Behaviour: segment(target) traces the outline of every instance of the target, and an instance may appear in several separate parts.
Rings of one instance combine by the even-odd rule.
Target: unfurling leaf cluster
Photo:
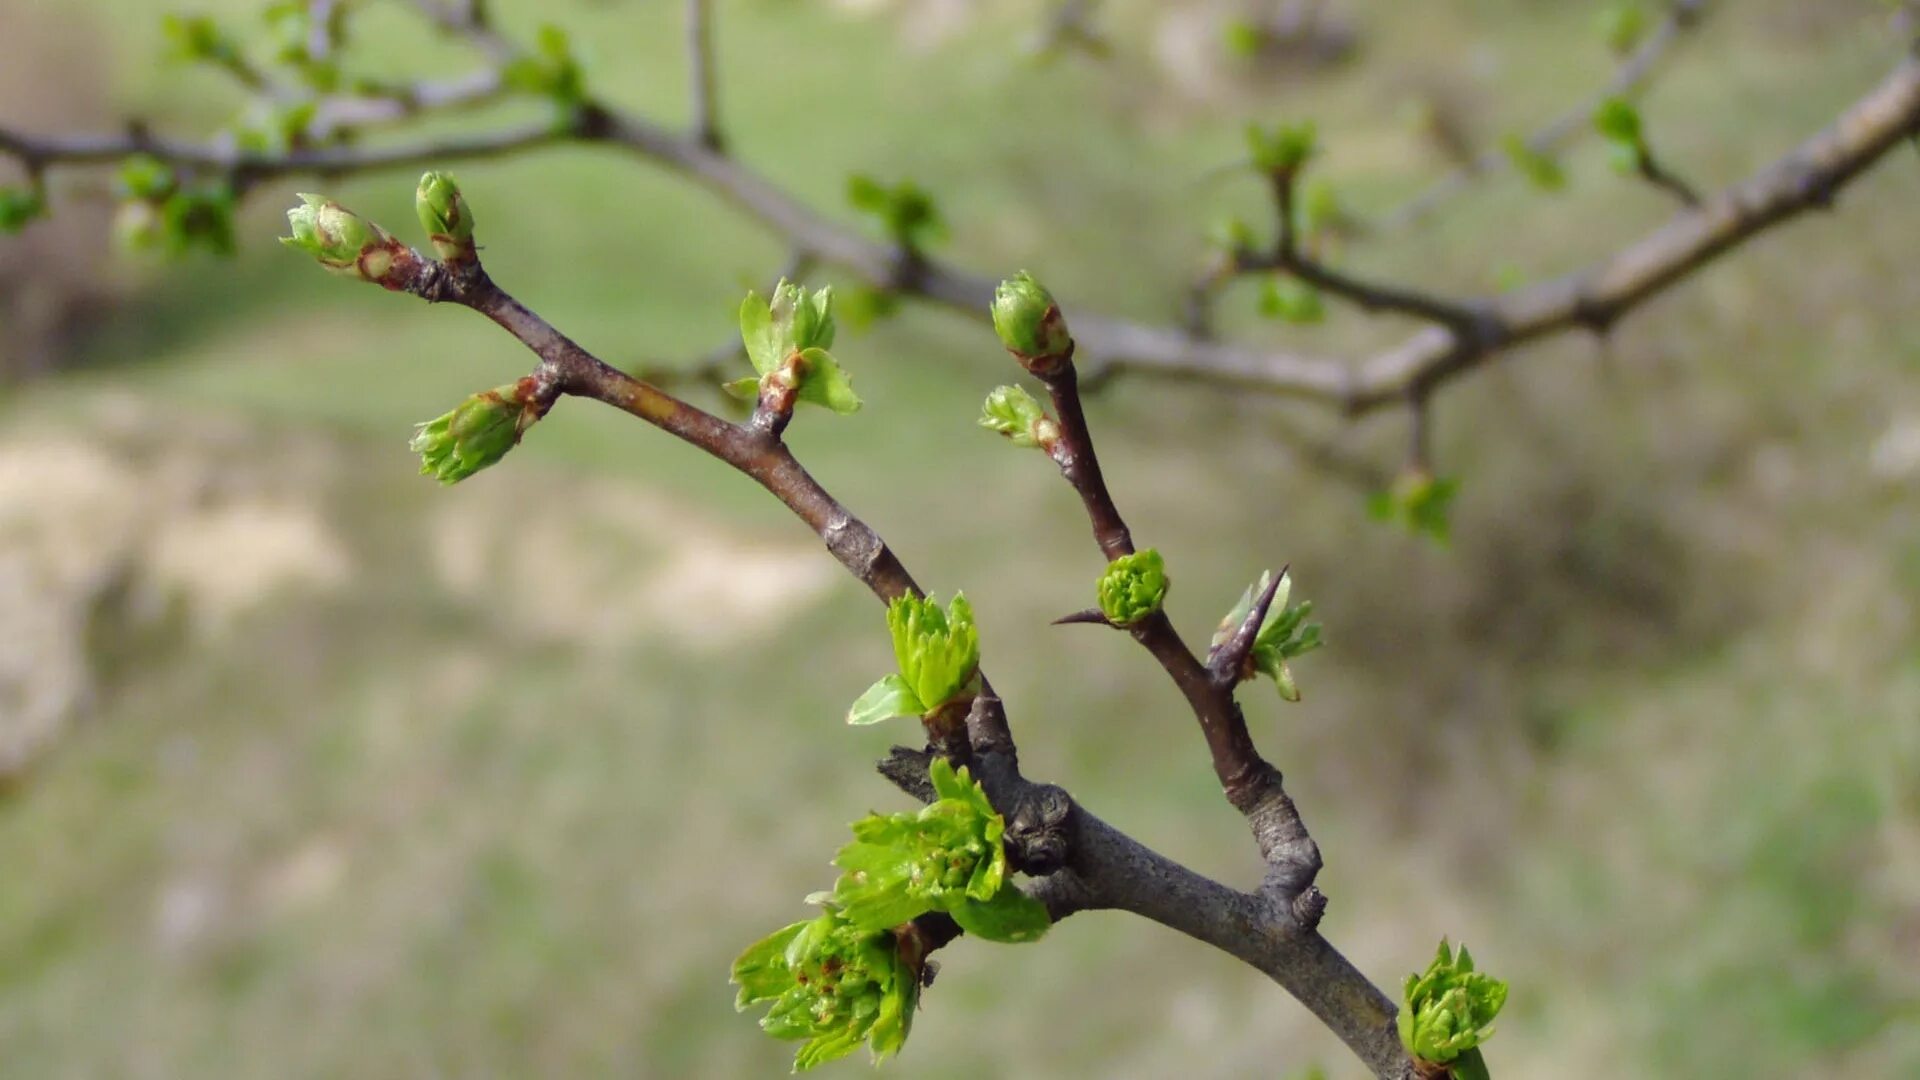
[[[1156,549],[1148,548],[1112,561],[1098,582],[1098,598],[1101,611],[1109,622],[1120,627],[1131,626],[1160,610],[1169,586],[1163,557]]]
[[[1264,315],[1298,325],[1321,323],[1325,318],[1325,307],[1319,291],[1312,286],[1292,278],[1273,278],[1268,281],[1260,297],[1260,312]]]
[[[409,446],[422,457],[421,474],[435,477],[443,484],[452,485],[498,462],[517,444],[525,432],[545,412],[532,397],[530,379],[472,395],[453,410],[419,426]]]
[[[944,612],[935,598],[903,595],[890,602],[887,615],[898,671],[879,680],[853,704],[847,719],[850,724],[871,724],[898,716],[928,716],[960,698],[972,696],[977,683],[979,660],[979,638],[970,604],[963,594],[956,593]]]
[[[841,849],[834,862],[844,871],[829,898],[849,922],[864,930],[894,927],[932,911],[948,913],[970,934],[985,940],[1016,943],[1037,940],[1050,925],[1046,909],[1012,885],[1003,843],[1004,822],[964,767],[956,772],[944,758],[935,758],[928,771],[938,799],[918,811],[871,816],[853,824],[854,841]]]
[[[1434,959],[1424,973],[1407,975],[1404,984],[1404,1000],[1397,1020],[1402,1045],[1417,1059],[1450,1067],[1457,1080],[1486,1080],[1488,1072],[1477,1048],[1493,1035],[1492,1023],[1508,998],[1508,984],[1476,970],[1472,959],[1464,944],[1455,954],[1443,938]]]
[[[831,908],[814,919],[792,924],[747,948],[732,964],[731,979],[739,988],[735,1007],[742,1012],[760,1002],[773,1002],[760,1024],[771,1037],[784,1040],[805,1040],[795,1056],[795,1071],[804,1071],[848,1054],[866,1042],[876,1065],[901,1049],[909,1032],[921,983],[922,957],[890,929],[862,931]]]
[[[1298,702],[1301,695],[1287,661],[1318,648],[1323,644],[1321,625],[1305,621],[1312,611],[1312,601],[1289,606],[1288,602],[1292,584],[1291,576],[1284,571],[1239,678],[1246,679],[1260,673],[1273,678],[1284,701]],[[1249,618],[1258,597],[1264,594],[1271,582],[1270,572],[1263,572],[1259,580],[1248,588],[1222,622],[1212,638],[1212,647],[1217,649],[1224,645]]]
[[[753,401],[770,388],[791,394],[797,400],[817,404],[844,415],[859,410],[861,402],[852,389],[851,379],[828,351],[835,337],[831,287],[812,290],[783,280],[777,284],[769,301],[750,291],[738,312],[743,344],[758,376],[729,382],[724,388],[734,396]]]
[[[1003,845],[1004,822],[965,768],[956,771],[946,759],[935,758],[928,769],[937,799],[917,812],[870,816],[852,825],[854,838],[835,858],[842,872],[832,891],[808,898],[826,909],[815,919],[790,925],[748,948],[732,966],[732,981],[740,987],[735,1006],[742,1011],[759,1002],[774,1002],[760,1024],[774,1038],[806,1041],[794,1058],[798,1072],[851,1053],[864,1041],[877,1064],[901,1049],[909,1032],[925,965],[924,945],[909,923],[930,912],[948,912],[970,935],[997,942],[1030,942],[1042,936],[1051,922],[1045,908],[1012,884]]]

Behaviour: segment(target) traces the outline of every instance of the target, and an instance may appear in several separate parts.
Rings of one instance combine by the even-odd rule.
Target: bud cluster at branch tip
[[[858,725],[872,724],[898,716],[929,717],[974,696],[978,683],[980,644],[970,605],[963,594],[956,593],[944,612],[934,598],[903,595],[890,602],[887,615],[899,673],[887,675],[870,687],[850,709],[847,722]]]
[[[1043,407],[1023,387],[1004,385],[993,389],[985,400],[978,423],[983,427],[1006,436],[1015,446],[1051,449],[1060,437],[1060,431],[1056,422],[1047,415]]]
[[[843,415],[857,411],[863,404],[853,390],[851,379],[829,351],[836,336],[831,287],[811,290],[783,279],[777,284],[769,301],[750,291],[739,308],[738,321],[747,356],[758,375],[723,384],[723,390],[745,400],[755,400],[783,415],[790,413],[795,400],[816,404]]]
[[[1474,969],[1474,961],[1464,945],[1455,954],[1443,938],[1434,959],[1425,972],[1406,976],[1403,990],[1404,1000],[1396,1022],[1403,1047],[1417,1060],[1447,1067],[1455,1080],[1489,1080],[1488,1070],[1478,1048],[1493,1035],[1492,1023],[1508,999],[1508,984]]]
[[[1044,378],[1056,373],[1071,362],[1074,344],[1063,315],[1048,290],[1024,270],[1002,283],[997,288],[991,310],[994,327],[1004,346],[1031,373]]]
[[[1131,626],[1160,610],[1169,586],[1163,558],[1156,549],[1148,548],[1112,561],[1098,582],[1098,595],[1101,612],[1112,625],[1119,627]]]
[[[304,204],[287,211],[292,236],[281,238],[283,243],[307,252],[330,271],[386,285],[396,257],[407,251],[406,247],[380,227],[330,199],[314,194],[300,193]]]
[[[428,172],[422,176],[416,193],[416,212],[438,258],[449,265],[457,267],[477,261],[472,214],[460,190],[451,177],[439,172]]]
[[[421,474],[435,477],[448,486],[498,462],[518,443],[527,429],[544,415],[547,407],[538,397],[531,377],[468,397],[452,411],[420,425],[409,446],[422,457]]]
[[[864,1040],[877,1064],[901,1049],[907,1037],[926,970],[927,942],[913,921],[931,912],[944,912],[976,939],[1019,944],[1040,939],[1052,922],[1045,905],[1025,894],[1013,881],[1004,843],[1006,823],[968,771],[936,756],[926,771],[936,797],[919,811],[869,816],[853,824],[854,839],[835,856],[841,873],[833,889],[806,898],[825,909],[818,918],[790,925],[747,948],[733,964],[730,977],[739,988],[735,1007],[742,1011],[759,1002],[772,1003],[760,1026],[774,1038],[805,1041],[795,1057],[796,1073],[852,1053]]]

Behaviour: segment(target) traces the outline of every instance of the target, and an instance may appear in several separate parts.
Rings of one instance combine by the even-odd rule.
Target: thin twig
[[[719,151],[723,149],[723,139],[719,124],[711,5],[710,0],[686,0],[685,15],[692,119],[692,135],[694,140],[710,150]]]
[[[1525,139],[1526,147],[1535,154],[1548,155],[1587,128],[1587,120],[1599,104],[1611,98],[1635,96],[1641,93],[1671,47],[1702,22],[1707,9],[1706,0],[1674,0],[1667,15],[1622,62],[1602,87],[1558,115]],[[1468,189],[1476,180],[1495,175],[1511,167],[1509,156],[1498,151],[1483,154],[1466,165],[1456,167],[1406,202],[1376,218],[1370,230],[1383,234],[1405,229],[1430,216],[1444,202]]]

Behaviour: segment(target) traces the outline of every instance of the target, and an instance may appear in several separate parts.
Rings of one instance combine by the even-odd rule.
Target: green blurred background
[[[799,915],[852,817],[903,803],[868,766],[903,730],[846,729],[843,709],[890,661],[878,609],[765,494],[665,436],[588,402],[563,403],[506,464],[450,491],[413,476],[409,424],[527,369],[518,347],[478,319],[328,279],[272,242],[297,183],[268,185],[242,210],[240,256],[157,266],[110,255],[98,178],[23,237],[0,239],[0,336],[14,366],[58,368],[0,394],[0,1076],[12,1077],[777,1076],[791,1054],[733,1011],[725,968],[740,946]],[[1248,690],[1249,716],[1327,852],[1328,934],[1386,987],[1452,935],[1515,987],[1488,1060],[1502,1077],[1920,1076],[1920,292],[1920,154],[1890,159],[1822,214],[1776,231],[1626,320],[1604,347],[1581,335],[1529,349],[1448,389],[1436,413],[1439,464],[1465,481],[1448,550],[1368,520],[1363,491],[1287,448],[1299,426],[1390,469],[1405,438],[1398,415],[1352,425],[1254,393],[1123,379],[1091,405],[1112,484],[1139,537],[1168,554],[1176,620],[1200,637],[1259,568],[1290,561],[1332,644],[1298,665],[1303,705]],[[721,0],[722,110],[739,155],[847,225],[846,175],[914,178],[936,195],[953,232],[939,254],[985,274],[1032,268],[1074,306],[1170,322],[1218,213],[1261,218],[1260,184],[1229,171],[1245,120],[1317,119],[1328,151],[1317,167],[1361,215],[1395,205],[1448,167],[1416,118],[1443,114],[1480,145],[1539,124],[1601,83],[1613,66],[1585,2],[1335,3],[1354,50],[1342,63],[1236,60],[1221,45],[1235,3],[1108,3],[1109,58],[1023,56],[1042,13],[1023,3]],[[968,590],[1028,765],[1134,835],[1228,882],[1251,883],[1257,866],[1174,690],[1124,637],[1046,625],[1087,602],[1101,562],[1055,470],[974,427],[979,397],[1013,372],[982,323],[914,304],[836,349],[868,403],[854,418],[802,415],[790,439],[814,473],[885,535],[930,588]],[[895,1076],[1360,1076],[1359,1066],[1284,993],[1234,961],[1136,918],[1089,913],[1032,947],[952,947]],[[613,363],[684,363],[724,340],[739,293],[776,273],[783,247],[691,186],[607,150],[565,150],[459,169],[496,279]],[[1738,179],[1823,125],[1898,59],[1885,5],[1867,0],[1756,0],[1718,5],[1645,100],[1650,130],[1682,174],[1707,187]],[[215,73],[160,64],[156,0],[0,1],[0,124],[98,130],[134,114],[187,134],[229,122],[239,102]],[[1569,154],[1564,194],[1492,177],[1427,227],[1355,246],[1354,266],[1465,294],[1580,266],[1664,218],[1664,195],[1615,176],[1591,139]],[[676,124],[686,108],[679,5],[655,0],[499,0],[506,28],[572,27],[596,92]],[[466,62],[391,3],[368,4],[359,63],[372,72],[456,72]],[[1294,346],[1361,351],[1407,329],[1337,314],[1324,328],[1262,325],[1249,287],[1224,304],[1233,332]],[[376,219],[410,226],[411,174],[323,185]],[[246,0],[199,0],[196,10],[247,18]]]

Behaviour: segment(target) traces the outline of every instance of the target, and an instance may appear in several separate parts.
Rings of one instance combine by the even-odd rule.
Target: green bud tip
[[[443,261],[456,262],[474,257],[473,222],[471,213],[458,186],[449,175],[438,172],[428,172],[421,178],[416,197],[416,211],[422,226],[428,234],[436,253]]]
[[[418,426],[409,448],[422,456],[421,474],[435,477],[443,484],[452,485],[501,460],[520,440],[525,431],[545,413],[535,398],[532,378],[473,395],[450,412]]]
[[[319,195],[300,193],[303,205],[288,210],[288,218],[293,236],[282,238],[282,242],[307,252],[329,270],[378,283],[387,277],[400,244],[380,227],[331,200]]]
[[[1098,582],[1098,595],[1101,611],[1112,624],[1119,626],[1128,626],[1138,623],[1160,609],[1169,585],[1163,558],[1156,549],[1149,548],[1114,560]]]
[[[993,389],[986,399],[978,422],[981,426],[1004,435],[1016,446],[1048,448],[1060,437],[1058,427],[1034,398],[1020,386],[1005,385]]]
[[[1003,344],[1025,367],[1037,374],[1049,374],[1071,360],[1074,344],[1063,315],[1050,293],[1025,270],[998,286],[991,311],[995,329]]]

